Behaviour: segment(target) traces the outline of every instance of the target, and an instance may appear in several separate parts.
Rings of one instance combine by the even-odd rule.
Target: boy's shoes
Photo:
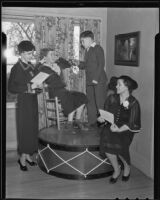
[[[73,122],[67,122],[64,127],[66,130],[73,130],[74,132],[74,129],[79,129],[83,131],[87,131],[90,129],[88,127],[83,124],[80,120],[76,120],[72,123]]]
[[[69,131],[74,134],[77,132],[74,130],[73,123],[71,122],[67,122],[64,127],[64,129],[67,131]]]
[[[77,128],[84,131],[88,131],[89,130],[88,127],[87,127],[79,120],[75,120],[73,124],[74,128]]]
[[[73,123],[72,122],[68,122],[66,123],[64,128],[68,130],[69,128],[69,130],[74,128],[73,125]]]
[[[98,128],[97,123],[92,123],[94,124],[88,124],[86,125],[89,130],[94,130]]]

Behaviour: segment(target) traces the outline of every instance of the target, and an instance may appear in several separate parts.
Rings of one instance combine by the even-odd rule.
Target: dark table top
[[[56,127],[51,127],[47,128],[40,130],[39,134],[39,138],[44,141],[49,143],[50,144],[64,145],[73,146],[95,146],[95,145],[99,146],[101,128],[97,128],[90,130],[86,131],[82,131],[77,129],[74,129],[75,132],[70,131],[65,129],[62,129],[58,131]]]

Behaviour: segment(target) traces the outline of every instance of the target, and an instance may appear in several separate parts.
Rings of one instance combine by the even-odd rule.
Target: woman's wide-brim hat
[[[29,41],[27,40],[23,40],[25,41],[21,41],[18,45],[18,47],[17,45],[19,53],[22,53],[23,52],[35,50],[35,46]]]
[[[117,80],[120,79],[122,79],[127,83],[128,89],[133,90],[137,89],[138,87],[138,83],[130,77],[126,75],[121,75],[121,76],[117,78]]]

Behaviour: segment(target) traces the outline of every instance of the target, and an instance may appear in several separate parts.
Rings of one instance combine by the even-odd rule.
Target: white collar
[[[89,46],[94,47],[95,47],[96,43],[94,42]]]
[[[88,51],[90,47],[95,47],[96,43],[94,42],[90,45],[91,46],[87,48],[87,52]]]

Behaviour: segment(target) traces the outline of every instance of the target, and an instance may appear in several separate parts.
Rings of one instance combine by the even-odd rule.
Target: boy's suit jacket
[[[84,60],[84,62],[80,62],[79,68],[81,69],[85,69],[86,73],[86,84],[89,85],[93,85],[92,80],[94,80],[98,82],[99,83],[105,83],[107,82],[107,78],[106,74],[104,70],[105,63],[104,52],[101,46],[96,44],[94,47],[91,46],[88,51],[86,49]]]

